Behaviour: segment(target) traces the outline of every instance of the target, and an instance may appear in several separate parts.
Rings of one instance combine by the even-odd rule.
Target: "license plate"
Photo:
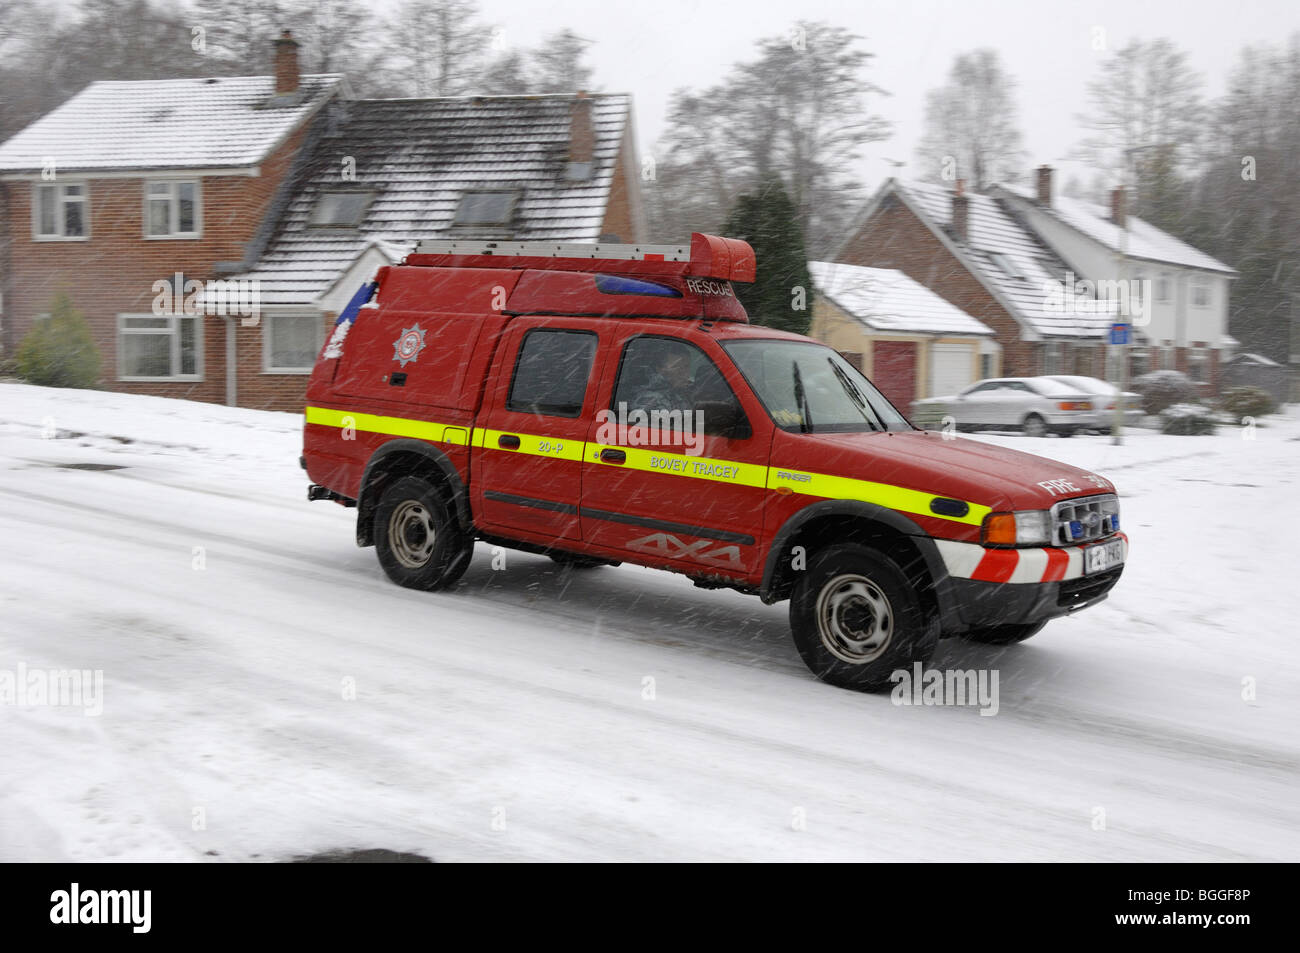
[[[1084,549],[1084,573],[1088,575],[1103,572],[1123,564],[1124,560],[1124,549],[1123,540],[1118,539]]]

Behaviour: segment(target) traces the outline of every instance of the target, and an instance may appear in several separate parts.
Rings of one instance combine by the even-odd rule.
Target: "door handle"
[[[621,464],[625,462],[626,458],[625,450],[612,448],[604,448],[600,454],[601,462]]]
[[[498,447],[505,449],[518,449],[520,446],[520,439],[517,435],[501,434],[498,438]]]

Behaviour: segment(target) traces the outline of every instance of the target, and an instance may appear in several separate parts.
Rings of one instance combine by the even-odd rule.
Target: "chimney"
[[[969,199],[964,190],[965,183],[964,179],[956,179],[956,187],[952,201],[952,230],[957,240],[963,243],[967,242],[968,218],[968,209]]]
[[[1124,187],[1120,186],[1115,188],[1112,192],[1111,201],[1111,219],[1114,224],[1121,228],[1125,227],[1126,211],[1126,191]]]
[[[290,31],[286,29],[282,32],[281,37],[274,41],[275,52],[274,59],[275,83],[275,95],[283,95],[295,93],[299,90],[298,42],[294,40]]]
[[[1051,207],[1051,196],[1053,169],[1046,164],[1037,168],[1037,203],[1042,206]]]
[[[594,144],[594,133],[592,115],[592,101],[585,91],[578,91],[571,108],[568,155],[565,177],[570,180],[580,181],[591,178],[593,166]]]

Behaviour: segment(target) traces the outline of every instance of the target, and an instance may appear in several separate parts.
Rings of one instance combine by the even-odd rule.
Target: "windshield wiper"
[[[882,429],[868,412],[869,402],[865,396],[847,374],[837,365],[833,359],[828,357],[827,361],[836,377],[850,399],[864,419],[874,430]]]
[[[813,432],[813,425],[808,404],[807,397],[798,365],[796,359],[792,363],[792,372],[795,400],[800,413],[800,432],[809,433]]]

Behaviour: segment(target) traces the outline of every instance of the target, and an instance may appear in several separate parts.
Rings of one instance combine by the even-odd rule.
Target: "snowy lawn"
[[[0,671],[103,670],[102,715],[69,706],[0,705],[0,860],[273,860],[341,848],[391,848],[444,859],[1300,860],[1300,663],[1295,616],[1300,417],[1267,417],[1248,440],[1235,427],[1206,438],[1131,432],[1123,447],[1101,438],[978,437],[1098,470],[1118,485],[1132,548],[1126,573],[1109,600],[1008,649],[945,641],[934,666],[998,672],[999,712],[984,718],[975,707],[909,707],[824,686],[807,673],[789,640],[785,604],[766,608],[755,598],[696,589],[684,578],[632,567],[563,572],[547,559],[509,552],[506,570],[494,572],[485,546],[455,592],[425,595],[394,587],[353,539],[353,511],[304,500],[299,417],[144,397],[0,384]]]

